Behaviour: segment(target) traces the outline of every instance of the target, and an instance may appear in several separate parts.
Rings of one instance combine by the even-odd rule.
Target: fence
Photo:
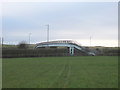
[[[2,52],[2,57],[4,58],[17,57],[41,57],[46,56],[44,57],[51,56],[68,56],[69,54],[67,51],[67,49],[42,49],[36,50],[22,49],[11,49],[13,50],[7,49],[3,49]]]
[[[3,58],[7,58],[22,57],[46,57],[50,56],[48,57],[53,56],[70,56],[68,48],[50,48],[44,49],[46,48],[34,49],[23,49],[11,48],[7,49],[9,48],[6,48],[2,49],[2,56]],[[98,56],[118,56],[118,55],[120,52],[118,54],[118,50],[117,49],[113,51],[111,50],[104,50],[95,54]],[[88,56],[88,55],[76,49],[75,48],[74,54],[75,52],[74,56]]]

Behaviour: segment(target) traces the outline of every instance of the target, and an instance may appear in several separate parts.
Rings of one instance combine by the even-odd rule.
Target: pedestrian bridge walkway
[[[68,40],[60,40],[58,41],[54,41],[44,42],[36,44],[35,49],[37,48],[44,47],[62,47],[60,46],[64,47],[68,47],[69,49],[69,53],[70,55],[74,55],[74,50],[75,48],[80,51],[87,54],[88,55],[92,55],[93,56],[96,54],[92,52],[89,52],[83,47],[78,43],[76,41]]]

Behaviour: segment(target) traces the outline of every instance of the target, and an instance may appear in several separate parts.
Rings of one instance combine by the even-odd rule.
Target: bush
[[[24,41],[23,41],[19,43],[18,46],[19,49],[27,49],[28,48],[28,44]]]

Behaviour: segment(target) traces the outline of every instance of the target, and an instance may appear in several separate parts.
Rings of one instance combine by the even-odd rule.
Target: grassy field
[[[52,57],[32,58],[19,58],[3,59],[3,88],[117,88],[118,86],[118,57],[116,56],[93,56],[95,57],[89,56],[81,56],[79,57]]]

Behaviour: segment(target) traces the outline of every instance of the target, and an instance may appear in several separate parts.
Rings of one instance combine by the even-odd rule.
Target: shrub
[[[27,49],[28,48],[28,44],[24,41],[22,41],[18,44],[18,48],[21,49]]]

